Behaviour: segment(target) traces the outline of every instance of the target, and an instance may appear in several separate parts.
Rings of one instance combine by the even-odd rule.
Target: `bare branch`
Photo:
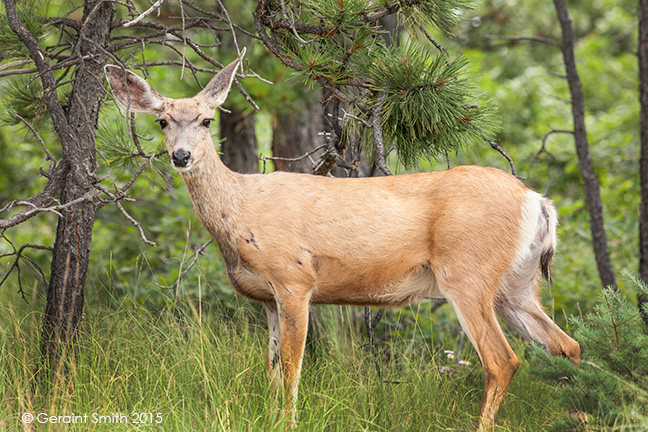
[[[167,60],[165,61],[148,61],[132,65],[133,68],[145,68],[157,66],[181,66],[182,62],[175,60]],[[199,72],[203,72],[212,74],[216,74],[219,70],[210,68],[200,67],[195,65],[189,61],[187,61],[187,65],[193,70]]]
[[[62,218],[64,216],[59,212],[80,203],[93,201],[98,195],[97,193],[89,192],[74,200],[70,201],[63,204],[59,204],[55,206],[43,207],[37,206],[31,202],[27,201],[17,201],[16,204],[21,205],[29,206],[33,209],[27,212],[27,216],[43,212],[50,212],[55,214]]]
[[[542,142],[542,146],[540,151],[546,151],[546,143],[549,137],[553,134],[557,133],[570,134],[574,134],[573,130],[552,129],[544,135]]]
[[[155,247],[157,246],[155,242],[148,240],[145,234],[141,224],[131,216],[128,213],[124,208],[119,201],[115,201],[115,204],[126,219],[137,228],[140,234],[141,239],[145,244],[149,246]]]
[[[184,71],[184,63],[186,59],[186,49],[187,45],[186,28],[186,22],[183,4],[181,0],[179,2],[181,12],[182,30],[181,35],[181,39],[183,42],[183,48],[182,57],[183,65],[181,71],[181,79],[182,79]]]
[[[139,137],[136,130],[135,115],[131,111],[129,120],[130,126],[130,134],[133,141],[138,151],[139,152],[133,155],[137,156],[141,156],[149,159],[154,156],[149,154],[145,153],[139,141]]]
[[[548,70],[547,72],[549,75],[557,77],[563,79],[567,80],[567,75],[565,74],[560,73]]]
[[[234,46],[236,47],[237,55],[240,56],[241,50],[239,46],[234,27],[227,11],[221,0],[217,0],[218,4],[223,12],[226,21],[230,29],[232,35]],[[239,66],[241,70],[241,73],[244,73],[243,63],[241,62]],[[256,109],[258,110],[258,106]]]
[[[271,157],[265,157],[259,156],[259,160],[263,161],[263,173],[267,172],[266,171],[266,162],[270,160],[271,161],[278,160],[290,162],[295,162],[300,161],[311,156],[318,151],[323,149],[327,147],[327,145],[323,144],[304,154],[298,157],[291,157],[293,158],[275,156]]]
[[[419,24],[419,28],[424,34],[431,43],[443,54],[447,53],[446,52],[445,48],[442,47],[427,31],[422,24]]]
[[[511,168],[511,174],[517,178],[517,174],[515,166],[513,161],[511,157],[503,150],[501,146],[500,146],[492,140],[488,138],[484,137],[485,140],[489,143],[492,148],[496,150],[508,161]]]
[[[39,74],[35,76],[29,81],[28,86],[36,79],[40,77],[42,73],[39,68],[30,68],[28,69],[20,69],[4,70],[0,71],[0,77],[11,76],[15,75],[32,74],[38,72]],[[49,72],[56,70],[61,69],[72,66],[77,64],[83,60],[89,58],[89,56],[82,57],[71,57],[66,59],[55,65],[49,66],[47,70]],[[56,87],[60,86],[60,84],[57,84]]]
[[[529,166],[530,169],[538,160],[543,153],[552,156],[550,152],[548,151],[546,147],[548,139],[551,135],[558,133],[570,134],[574,135],[574,131],[572,130],[552,129],[545,134],[543,138],[541,147],[535,155],[532,161]]]
[[[28,69],[18,69],[4,70],[0,72],[0,77],[19,75],[30,74],[37,72],[38,72],[38,68],[32,68]]]
[[[32,63],[32,60],[28,59],[22,59],[24,60],[19,60],[7,63],[3,65],[0,65],[0,71],[4,71],[8,69]]]
[[[203,9],[198,6],[192,1],[182,0],[183,4],[196,11],[206,16],[211,18],[216,21],[223,22],[227,21],[223,17],[211,11]],[[229,23],[236,31],[253,39],[260,39],[258,35],[254,33],[250,32],[236,24],[230,21]],[[226,31],[223,29],[217,29],[220,31]]]
[[[15,268],[17,273],[18,291],[24,301],[27,302],[26,296],[22,286],[21,275],[20,260],[22,259],[26,261],[28,266],[36,270],[39,274],[44,285],[47,286],[47,282],[44,273],[38,264],[30,258],[23,255],[24,250],[28,248],[42,250],[53,251],[53,247],[31,244],[24,244],[18,249],[16,249],[13,243],[2,233],[0,236],[2,238],[10,245],[13,250],[13,252],[0,255],[0,259],[15,255],[15,258],[9,269],[5,275],[0,281],[0,287],[3,285]]]
[[[359,122],[365,126],[367,128],[372,128],[373,126],[374,125],[365,120],[361,118],[347,112],[343,109],[342,110],[343,114],[344,114],[343,118],[347,118],[348,117],[353,119]]]
[[[48,175],[50,177],[57,164],[56,160],[50,151],[48,150],[44,141],[38,132],[34,129],[30,123],[18,114],[14,115],[23,122],[31,131],[33,135],[37,138],[46,154],[46,160],[51,162],[50,166],[48,170]]]
[[[84,6],[80,5],[75,8],[71,11],[64,17],[51,17],[43,18],[44,22],[45,22],[55,27],[61,28],[65,26],[73,28],[78,31],[80,28],[81,24],[79,21],[72,19],[66,17],[75,10]]]
[[[48,205],[54,201],[63,184],[63,180],[69,170],[69,165],[66,163],[61,163],[55,169],[43,191],[39,194],[25,200],[15,200],[10,202],[1,209],[0,213],[8,211],[17,206],[28,206],[32,208],[26,208],[20,212],[6,219],[0,219],[0,231],[17,225],[26,221],[40,212],[34,210]]]
[[[159,284],[155,284],[160,288],[171,289],[175,292],[181,281],[191,269],[197,262],[199,256],[213,241],[213,239],[209,239],[209,240],[199,247],[195,251],[192,257],[186,260],[181,264],[180,268],[184,269],[178,277],[174,284],[169,286],[164,286]],[[188,266],[185,269],[185,263],[189,262]]]
[[[243,96],[246,100],[254,109],[258,111],[260,108],[243,88],[239,81],[236,79],[234,79],[233,82],[237,89]]]
[[[380,19],[393,14],[397,12],[401,7],[400,2],[394,2],[396,3],[386,5],[383,10],[380,11],[371,16],[367,16],[365,20],[367,22],[374,22]]]
[[[117,189],[115,193],[110,192],[107,188],[99,184],[95,184],[95,188],[107,195],[110,199],[101,199],[97,206],[102,207],[110,203],[116,202],[123,199],[127,201],[132,200],[126,196],[125,192],[133,185],[136,180],[143,172],[148,163],[147,161],[141,165],[137,171],[126,184],[119,189]]]
[[[149,15],[156,10],[159,10],[160,7],[164,1],[165,0],[158,0],[148,9],[139,15],[139,16],[132,20],[122,25],[127,28],[132,26],[136,24],[145,18]]]
[[[510,36],[490,35],[486,35],[484,38],[494,40],[504,40],[513,42],[518,41],[525,41],[541,43],[548,44],[560,48],[562,44],[552,39],[544,37],[532,36]]]

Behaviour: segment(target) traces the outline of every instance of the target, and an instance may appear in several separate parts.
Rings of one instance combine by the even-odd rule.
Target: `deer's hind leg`
[[[487,430],[493,427],[495,417],[503,401],[515,373],[519,365],[519,360],[509,345],[497,320],[494,309],[493,296],[496,288],[482,281],[466,281],[467,286],[451,285],[440,286],[442,292],[455,311],[463,329],[477,351],[484,370],[485,387],[479,415],[478,429]]]
[[[520,274],[513,274],[501,288],[496,300],[496,309],[499,316],[510,324],[521,334],[524,339],[537,342],[541,345],[553,356],[564,355],[576,362],[580,360],[580,345],[570,337],[557,325],[551,319],[544,311],[538,298],[537,293],[540,279],[537,273],[531,277],[525,277]]]

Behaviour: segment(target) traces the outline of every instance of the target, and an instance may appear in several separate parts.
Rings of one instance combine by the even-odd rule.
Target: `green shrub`
[[[533,373],[561,384],[556,396],[569,413],[552,424],[552,430],[646,430],[648,426],[648,328],[643,321],[638,307],[622,295],[618,290],[607,288],[599,296],[597,304],[592,311],[583,317],[574,318],[576,328],[575,337],[581,345],[582,358],[578,366],[565,358],[548,356],[541,348],[535,347],[533,351],[539,362]],[[648,294],[648,287],[640,280],[626,272],[629,281],[636,294]]]

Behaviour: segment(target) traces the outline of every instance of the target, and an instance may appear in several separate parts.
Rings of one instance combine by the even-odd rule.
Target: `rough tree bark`
[[[235,108],[230,108],[231,114],[224,111],[219,112],[220,118],[220,130],[221,138],[225,140],[221,144],[221,159],[226,166],[234,171],[241,173],[258,173],[259,169],[259,162],[257,154],[257,140],[255,132],[255,117],[254,113],[245,114],[244,112]]]
[[[572,24],[564,0],[553,0],[562,32],[562,41],[561,48],[571,95],[571,104],[573,117],[575,142],[581,176],[583,180],[586,193],[586,197],[590,218],[590,226],[593,244],[599,275],[604,286],[611,286],[616,287],[616,281],[614,271],[609,254],[608,246],[603,219],[603,207],[600,192],[600,187],[589,151],[589,147],[585,122],[585,116],[584,99],[580,80],[576,66],[574,52],[574,34]]]
[[[641,145],[640,168],[640,181],[641,197],[639,227],[639,276],[646,283],[648,283],[648,0],[638,0],[639,30],[638,58],[639,68],[639,92],[641,109],[640,112],[640,137]],[[638,301],[640,308],[644,305],[648,304],[648,298],[640,295]],[[648,313],[642,315],[644,321],[648,326]]]

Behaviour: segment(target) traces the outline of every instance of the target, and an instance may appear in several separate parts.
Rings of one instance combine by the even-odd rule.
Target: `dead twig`
[[[14,115],[20,120],[30,129],[32,133],[37,139],[40,143],[43,149],[46,154],[46,160],[51,161],[50,166],[48,170],[48,179],[52,174],[52,173],[56,167],[57,162],[52,153],[48,150],[44,141],[40,135],[28,121],[18,114]]]
[[[20,260],[22,259],[26,261],[28,267],[35,270],[39,275],[44,286],[47,286],[47,282],[44,273],[40,267],[35,261],[28,257],[23,255],[24,251],[28,248],[40,250],[53,251],[53,247],[33,244],[25,244],[17,249],[11,241],[2,233],[0,237],[4,239],[10,246],[12,248],[13,252],[0,255],[0,259],[15,255],[15,258],[9,269],[5,275],[0,281],[0,288],[4,283],[15,269],[16,270],[17,276],[18,292],[26,303],[28,303],[26,295],[23,289],[21,278],[21,273]]]
[[[166,0],[158,0],[148,9],[139,15],[139,16],[132,20],[123,24],[124,25],[122,26],[127,28],[132,26],[138,23],[149,15],[153,12],[157,10],[159,14],[159,9],[164,1]]]
[[[193,253],[192,257],[182,262],[180,268],[181,272],[173,285],[167,286],[162,285],[155,283],[158,287],[166,289],[172,289],[177,295],[177,289],[181,281],[192,268],[197,263],[199,255],[213,242],[213,239],[209,239],[208,241],[204,243],[198,248]],[[188,261],[189,263],[185,268]]]
[[[128,213],[124,208],[119,201],[115,201],[115,204],[118,208],[124,217],[133,225],[138,229],[141,239],[145,244],[149,246],[156,247],[157,245],[155,242],[148,240],[145,234],[141,224],[131,216]]]
[[[287,157],[277,157],[279,156],[267,157],[259,156],[259,160],[263,161],[263,168],[262,173],[266,173],[266,162],[268,161],[281,160],[279,161],[295,162],[300,161],[306,158],[310,158],[313,154],[327,147],[325,143],[304,154],[300,156],[291,158]],[[311,157],[311,162],[315,163],[314,162]]]
[[[510,36],[490,35],[486,35],[484,39],[497,40],[503,40],[511,42],[516,42],[520,41],[533,42],[547,44],[560,48],[561,44],[554,40],[549,38],[544,37],[532,36]]]
[[[492,140],[488,138],[485,137],[486,141],[490,144],[491,147],[499,152],[508,162],[510,166],[511,170],[511,174],[517,178],[517,174],[516,169],[512,158],[503,150],[504,149]]]

